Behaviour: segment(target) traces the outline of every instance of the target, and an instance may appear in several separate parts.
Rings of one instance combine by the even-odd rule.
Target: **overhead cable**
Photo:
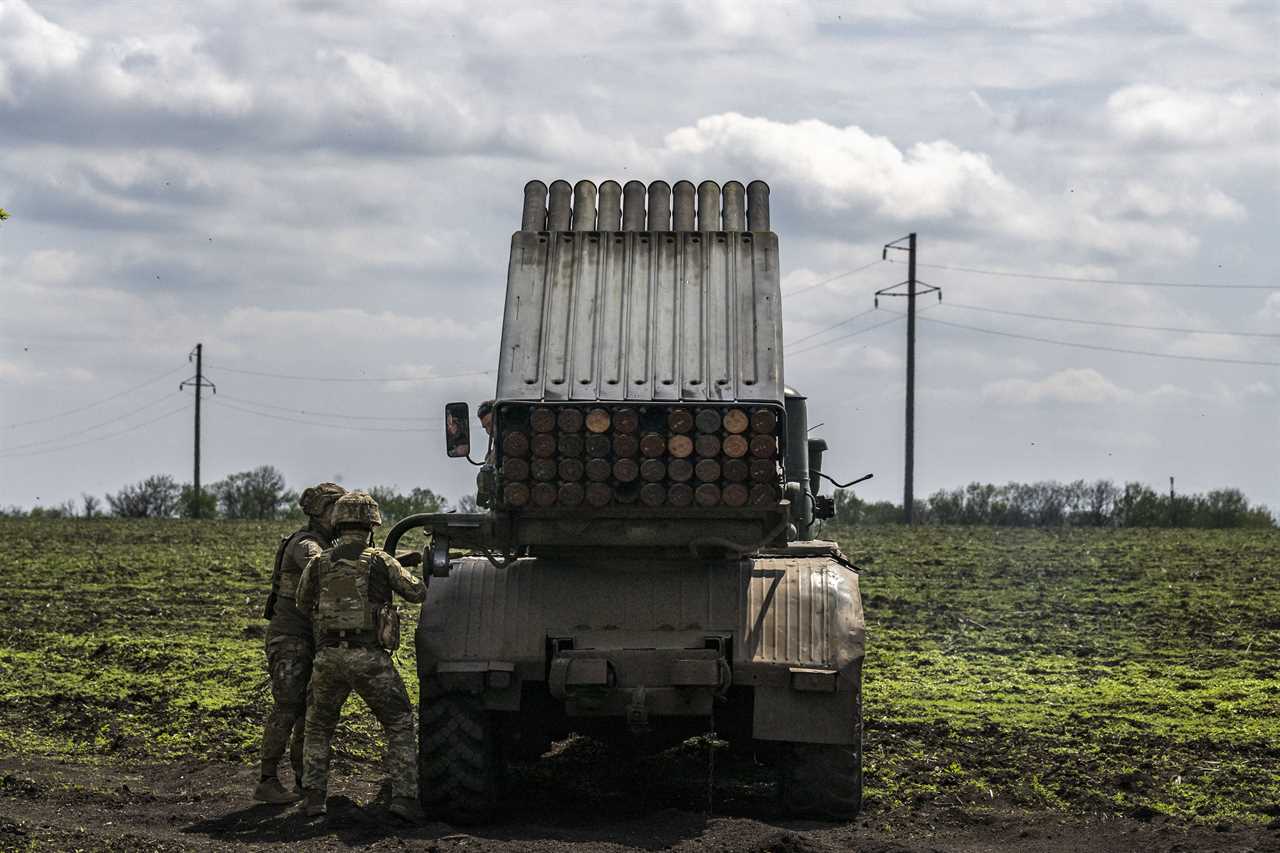
[[[1213,289],[1280,290],[1280,285],[1224,284],[1190,283],[1100,278],[1096,277],[1067,276],[992,270],[940,264],[918,263],[917,267],[924,267],[999,277],[1126,286],[1138,286],[1180,288]],[[901,263],[891,260],[890,263]]]
[[[170,401],[177,392],[172,392],[135,408],[130,411],[118,416],[78,430],[50,438],[29,442],[22,444],[0,447],[0,453],[31,447],[57,443],[66,439],[85,434],[104,426],[124,420],[164,402]]]
[[[923,319],[931,323],[992,335],[1059,345],[1076,348],[1178,360],[1217,363],[1264,366],[1280,366],[1280,361],[1266,361],[1152,352],[1148,351],[1064,341],[977,327],[928,317]]]
[[[250,406],[263,408],[300,415],[307,415],[330,418],[366,421],[437,422],[444,420],[442,416],[431,417],[385,416],[356,415],[308,410],[295,407],[284,406],[240,398],[225,393],[219,396],[220,400],[236,402]]]
[[[185,370],[185,364],[155,377],[104,398],[67,410],[39,418],[3,425],[4,430],[33,424],[42,423],[90,409],[119,398]]]
[[[829,340],[809,345],[786,355],[794,356],[822,348],[840,341],[875,330],[888,325],[905,319],[906,315],[895,312],[888,312],[896,315],[891,318],[880,322]],[[918,314],[927,309],[918,309]]]
[[[1087,325],[1180,333],[1280,339],[1280,333],[1251,332],[1232,330],[1220,330],[1157,326],[1062,317],[1010,311],[981,306],[966,305],[953,302],[945,302],[944,307],[957,308],[988,313],[1026,318]]]
[[[357,383],[368,382],[387,383],[398,382],[407,383],[435,381],[494,374],[493,370],[480,370],[444,375],[436,375],[421,377],[333,377],[284,374],[235,368],[218,365],[212,365],[205,369],[219,370],[231,373],[287,380],[339,383]]]
[[[810,339],[821,335],[852,322],[877,310],[876,308],[871,308],[826,327],[823,329],[793,340],[788,346],[793,346]]]
[[[231,409],[259,417],[275,420],[329,428],[353,431],[368,432],[424,433],[440,431],[435,429],[421,428],[370,427],[354,425],[322,423],[314,420],[277,415],[259,411],[235,405],[218,398],[211,398],[210,402],[218,407]]]
[[[132,426],[126,429],[94,437],[67,445],[20,453],[0,453],[0,459],[20,458],[58,452],[124,435],[184,412],[190,411],[187,406],[183,405],[150,420]]]
[[[840,279],[863,271],[884,262],[881,258],[854,269],[848,270],[814,283],[799,288],[784,292],[783,295],[789,298],[793,298],[798,295],[812,290]]]

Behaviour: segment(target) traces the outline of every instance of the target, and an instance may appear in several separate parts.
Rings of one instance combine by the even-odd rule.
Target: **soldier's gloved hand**
[[[421,564],[422,560],[422,555],[420,551],[404,551],[396,554],[397,561],[403,566],[407,568]]]
[[[477,494],[476,499],[477,505],[486,508],[491,506],[497,482],[496,467],[491,463],[485,463],[481,467],[477,476]]]
[[[263,614],[263,618],[269,620],[273,617],[277,596],[275,592],[272,592],[269,596],[264,607]]]

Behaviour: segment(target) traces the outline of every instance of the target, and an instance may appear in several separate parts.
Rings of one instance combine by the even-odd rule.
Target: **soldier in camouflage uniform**
[[[391,555],[370,545],[372,529],[382,522],[377,503],[365,492],[351,492],[337,501],[334,513],[337,535],[332,548],[315,557],[306,567],[298,587],[297,604],[304,611],[313,613],[318,646],[308,699],[303,780],[308,816],[324,815],[331,741],[344,703],[353,689],[363,698],[385,730],[388,740],[386,762],[392,789],[391,812],[408,820],[419,820],[423,814],[418,804],[415,724],[409,696],[385,646],[398,644],[398,626],[393,640],[387,637],[385,613],[395,592],[410,602],[423,602],[427,588]]]
[[[307,686],[311,676],[314,642],[310,616],[296,607],[294,599],[299,579],[308,562],[330,545],[333,534],[332,510],[336,500],[347,491],[334,483],[324,483],[305,489],[299,503],[309,518],[308,525],[283,539],[278,550],[272,581],[272,589],[264,613],[270,621],[266,633],[266,653],[274,704],[265,723],[262,748],[260,780],[253,794],[254,799],[271,803],[289,803],[301,799],[302,759]],[[279,783],[277,771],[287,745],[296,783],[294,791],[289,793]]]
[[[477,506],[488,507],[492,505],[496,483],[496,471],[493,435],[493,424],[495,400],[489,399],[480,403],[477,408],[477,416],[487,435],[487,451],[485,459],[477,476],[477,491],[476,500]]]

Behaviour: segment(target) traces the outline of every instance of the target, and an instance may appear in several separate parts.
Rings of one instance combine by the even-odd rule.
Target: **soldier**
[[[415,726],[411,704],[403,683],[389,655],[399,643],[398,617],[391,605],[393,591],[411,602],[422,602],[427,594],[425,585],[402,566],[394,556],[371,546],[372,528],[382,523],[378,504],[365,492],[350,492],[335,502],[334,518],[337,534],[333,547],[313,559],[304,570],[296,595],[299,608],[314,615],[318,647],[308,699],[303,782],[308,816],[324,815],[331,741],[344,702],[353,688],[365,701],[383,727],[388,738],[386,762],[392,787],[391,813],[411,821],[422,819],[418,803]]]
[[[270,620],[266,634],[266,651],[273,701],[264,729],[259,783],[252,794],[255,800],[272,803],[290,803],[301,799],[302,759],[307,686],[311,676],[314,642],[310,616],[296,606],[294,598],[303,569],[313,557],[329,547],[333,534],[332,510],[336,500],[347,491],[335,483],[323,483],[304,489],[299,503],[308,517],[307,526],[282,539],[276,557],[271,590],[263,615]],[[288,745],[295,781],[294,792],[288,792],[280,784],[276,771]]]
[[[488,436],[486,457],[477,475],[477,489],[476,504],[481,507],[491,507],[495,488],[496,472],[493,433],[493,419],[494,399],[482,401],[477,407],[477,416]]]

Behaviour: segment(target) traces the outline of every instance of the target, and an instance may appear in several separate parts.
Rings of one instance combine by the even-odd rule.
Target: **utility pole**
[[[183,390],[189,385],[194,388],[195,405],[194,412],[194,464],[191,512],[193,518],[199,518],[201,514],[201,505],[203,494],[201,489],[200,468],[200,424],[202,389],[208,387],[216,394],[216,386],[212,383],[204,380],[202,368],[202,343],[198,343],[188,356],[189,362],[194,360],[196,367],[195,376],[180,383],[179,390]]]
[[[905,411],[904,495],[903,500],[904,524],[913,525],[914,493],[914,450],[916,303],[917,295],[936,291],[941,302],[941,289],[916,280],[916,257],[917,235],[913,231],[908,236],[888,243],[882,249],[882,259],[886,259],[888,249],[908,252],[908,280],[876,292],[874,301],[877,308],[879,296],[905,296],[908,302],[907,309],[906,387]],[[897,288],[906,285],[906,292],[898,292]],[[924,285],[924,290],[918,289],[918,285]],[[907,245],[899,245],[905,240]]]

